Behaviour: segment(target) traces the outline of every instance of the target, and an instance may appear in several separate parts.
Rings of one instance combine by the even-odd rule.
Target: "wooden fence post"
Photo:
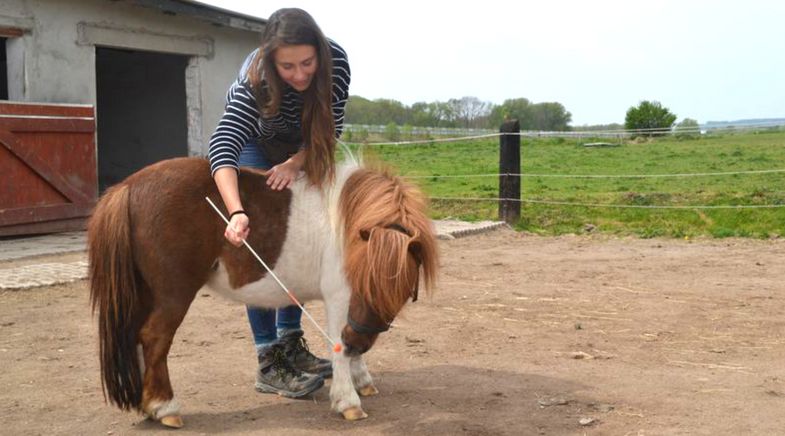
[[[520,147],[521,141],[519,120],[509,120],[504,122],[500,128],[500,161],[499,166],[500,170],[499,183],[499,219],[504,221],[511,225],[515,224],[521,217],[521,199],[520,160]]]

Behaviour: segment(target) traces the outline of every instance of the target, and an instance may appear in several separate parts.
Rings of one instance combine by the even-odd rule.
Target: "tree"
[[[693,119],[689,118],[685,118],[679,123],[677,125],[675,129],[675,137],[679,139],[694,139],[700,137],[700,127],[697,121]]]
[[[550,131],[565,131],[570,130],[569,124],[571,121],[571,113],[566,110],[563,105],[557,102],[552,102],[548,103],[538,103],[531,106],[531,110],[533,122],[533,127],[535,130]]]
[[[448,103],[438,102],[431,102],[433,103],[419,102],[415,103],[411,106],[409,119],[409,123],[415,126],[448,127],[452,127],[454,118],[451,106]]]
[[[500,106],[496,106],[491,110],[490,120],[491,124],[497,128],[507,119],[517,119],[522,130],[532,130],[533,128],[531,105],[530,101],[525,98],[518,98],[514,99],[507,99]]]
[[[453,105],[448,102],[441,102],[437,101],[432,104],[432,110],[436,117],[439,121],[437,125],[439,127],[455,127],[455,123],[456,115],[454,111]]]
[[[438,120],[434,115],[431,109],[431,104],[424,102],[416,102],[411,106],[410,110],[409,123],[414,126],[434,126],[438,125]]]
[[[375,124],[372,120],[374,103],[369,100],[359,96],[350,96],[346,106],[345,121],[348,124]]]
[[[399,125],[403,124],[407,121],[408,111],[406,107],[399,101],[390,99],[377,99],[373,101],[377,106],[377,124],[382,124],[386,121],[390,121]]]
[[[480,121],[482,121],[490,112],[492,104],[487,102],[483,102],[476,97],[466,96],[459,99],[450,99],[448,102],[455,117],[455,120],[460,127],[469,128],[478,127]]]
[[[408,111],[401,102],[389,99],[377,99],[373,101],[357,96],[350,96],[346,107],[345,122],[349,124],[383,125],[389,122],[393,122],[401,124],[407,121]]]
[[[673,126],[677,116],[664,107],[658,101],[641,101],[637,107],[630,107],[627,112],[625,119],[625,128],[628,130],[645,130],[643,131],[632,136],[649,136],[662,135]],[[659,131],[650,129],[663,129]]]
[[[450,128],[454,127],[473,128],[487,128],[496,129],[507,119],[518,119],[523,130],[561,131],[570,130],[571,115],[561,103],[551,102],[533,104],[526,98],[508,99],[500,106],[485,102],[476,97],[466,96],[459,99],[451,99],[447,101],[417,102],[411,106],[407,106],[398,101],[389,99],[376,99],[372,101],[359,96],[350,96],[346,109],[345,124],[386,126],[390,123],[420,127],[431,127]],[[352,138],[356,140],[358,132],[354,131]]]

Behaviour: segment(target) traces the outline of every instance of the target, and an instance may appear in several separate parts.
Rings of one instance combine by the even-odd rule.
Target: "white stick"
[[[330,343],[334,347],[335,343],[311,316],[303,306],[281,281],[248,243],[244,238],[242,242],[267,271],[273,279],[277,282],[290,298],[303,312],[313,324]],[[229,221],[216,206],[209,197],[204,197],[207,201],[219,215],[227,225],[230,225]]]

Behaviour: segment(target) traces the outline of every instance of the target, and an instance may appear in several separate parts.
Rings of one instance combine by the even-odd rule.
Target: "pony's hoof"
[[[379,392],[377,388],[372,384],[363,387],[359,389],[359,394],[364,397],[377,395]]]
[[[363,411],[361,407],[357,406],[352,406],[341,412],[346,420],[353,421],[364,419],[369,416]]]
[[[171,416],[166,416],[160,419],[160,421],[164,426],[172,428],[181,428],[184,424],[181,416],[177,415],[169,415]]]

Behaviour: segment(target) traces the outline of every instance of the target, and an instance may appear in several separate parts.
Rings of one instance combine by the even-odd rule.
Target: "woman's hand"
[[[286,161],[278,165],[272,167],[267,173],[267,185],[274,190],[282,190],[290,187],[296,179],[303,165],[305,156],[305,151],[301,150]]]
[[[224,235],[229,242],[235,246],[239,247],[248,236],[249,232],[249,220],[248,216],[242,213],[239,213],[231,217],[230,221],[226,228]]]

